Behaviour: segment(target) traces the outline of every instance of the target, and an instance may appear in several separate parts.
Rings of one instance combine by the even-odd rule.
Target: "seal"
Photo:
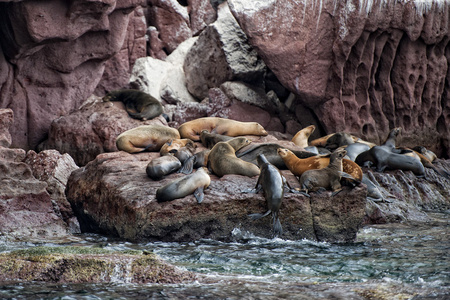
[[[314,156],[307,158],[302,159],[296,156],[293,152],[289,150],[281,147],[278,151],[278,155],[281,157],[288,168],[295,176],[301,176],[305,172],[309,170],[320,169],[327,167],[330,163],[332,153],[331,155],[318,156]],[[341,164],[343,168],[339,170],[347,173],[352,176],[352,181],[360,182],[362,180],[363,174],[362,170],[359,165],[352,161],[347,159],[343,159]],[[344,149],[338,149],[334,152],[339,151]]]
[[[256,165],[242,160],[236,157],[235,153],[235,149],[227,142],[219,142],[211,149],[208,158],[208,165],[211,169],[217,176],[221,177],[228,174],[233,174],[242,175],[250,177],[256,176],[260,174],[259,169]]]
[[[311,135],[315,130],[315,126],[313,125],[311,125],[304,128],[297,132],[291,140],[294,144],[303,148],[309,147],[308,146],[308,140]]]
[[[191,141],[188,143],[183,147],[182,147],[174,153],[174,156],[179,159],[182,164],[184,164],[190,157],[194,155],[195,149],[196,151],[197,145],[193,142]]]
[[[325,148],[332,150],[334,150],[342,146],[353,144],[355,141],[355,137],[348,133],[344,132],[337,132],[329,137],[326,141]]]
[[[279,218],[279,211],[284,195],[284,191],[287,181],[280,171],[265,158],[264,154],[260,154],[258,157],[258,164],[260,169],[260,173],[255,188],[247,192],[258,193],[262,188],[268,209],[264,214],[250,214],[249,217],[254,220],[256,220],[272,214],[273,222],[273,228],[275,236],[278,236],[282,234],[282,227]]]
[[[421,154],[431,162],[432,162],[437,159],[437,155],[435,153],[423,146],[417,146],[411,149],[415,151],[420,154]]]
[[[158,202],[162,202],[171,201],[175,199],[182,198],[188,195],[193,194],[199,204],[204,200],[204,191],[210,184],[210,177],[207,172],[206,168],[200,168],[194,173],[178,178],[159,188],[156,192],[156,198]]]
[[[111,101],[121,101],[125,106],[126,110],[131,117],[136,119],[145,120],[149,120],[155,118],[163,113],[163,108],[160,102],[156,99],[150,95],[144,92],[137,90],[132,89],[126,90],[116,90],[111,92],[107,94],[102,98],[104,102]]]
[[[189,139],[171,139],[162,146],[160,150],[160,155],[162,156],[175,153],[180,149],[190,143],[193,147],[195,145],[193,141]]]
[[[346,155],[346,151],[342,149],[338,149],[332,153],[330,157],[330,161],[329,165],[323,168],[319,169],[313,169],[305,171],[300,177],[299,181],[301,186],[301,191],[307,194],[309,191],[318,192],[322,191],[324,189],[333,191],[332,195],[334,196],[342,190],[342,187],[340,181],[342,176],[350,176],[342,171],[342,161],[345,155]]]
[[[211,149],[216,143],[229,140],[233,138],[232,137],[224,135],[213,133],[211,133],[207,130],[202,130],[200,134],[200,138],[202,145],[209,149]]]
[[[277,153],[278,149],[283,148],[283,147],[275,143],[261,143],[259,144],[255,144],[247,148],[239,150],[236,154],[237,157],[245,161],[258,165],[257,159],[260,154],[263,154],[269,162],[275,166],[280,169],[288,169],[285,163]],[[306,158],[311,157],[316,155],[308,151],[303,151],[294,149],[290,149],[295,155],[302,158]]]
[[[259,123],[255,122],[241,122],[234,120],[216,117],[205,117],[183,123],[178,129],[181,137],[184,138],[188,138],[194,141],[200,141],[200,135],[202,130],[207,130],[212,133],[215,133],[232,137],[240,136],[245,135],[250,135],[265,136],[268,134],[265,130]]]
[[[159,180],[163,178],[163,177],[180,169],[182,165],[178,158],[171,155],[165,155],[167,156],[162,156],[152,159],[148,164],[146,168],[146,172],[149,178],[155,180]]]
[[[352,161],[355,161],[356,157],[363,152],[368,150],[372,147],[364,143],[357,142],[341,147],[346,150],[348,159]]]
[[[134,128],[126,131],[120,134],[116,139],[116,145],[119,151],[125,151],[129,153],[136,153],[144,151],[160,151],[161,147],[168,141],[172,139],[178,139],[180,138],[178,130],[162,125],[155,124],[151,125],[145,125]]]

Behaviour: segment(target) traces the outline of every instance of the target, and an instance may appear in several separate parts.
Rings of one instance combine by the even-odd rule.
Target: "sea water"
[[[115,283],[101,284],[53,284],[36,282],[0,283],[0,299],[206,299],[404,299],[450,299],[450,263],[449,212],[439,213],[429,213],[430,222],[389,224],[365,226],[359,231],[357,240],[353,243],[335,244],[306,240],[294,241],[278,238],[270,239],[260,238],[236,228],[232,233],[232,242],[205,240],[182,243],[132,243],[94,234],[83,234],[81,240],[70,244],[88,247],[102,247],[112,250],[141,250],[152,251],[165,260],[183,269],[201,274],[201,279],[188,284],[129,284],[130,278],[116,278]],[[38,243],[9,243],[0,244],[0,252],[42,245]]]

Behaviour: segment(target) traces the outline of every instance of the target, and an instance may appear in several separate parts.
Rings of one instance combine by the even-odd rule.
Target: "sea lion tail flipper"
[[[178,171],[178,173],[186,174],[187,175],[192,173],[193,169],[196,159],[196,157],[195,156],[191,156],[185,161],[183,165]]]
[[[260,146],[258,145],[254,144],[256,145],[252,145],[245,147],[245,150],[243,149],[244,147],[240,149],[237,151],[236,152],[236,156],[239,158],[245,155],[254,150],[258,147]],[[240,152],[241,151],[243,152]]]
[[[194,192],[194,196],[197,200],[197,201],[199,204],[202,203],[202,202],[204,198],[204,192],[203,194],[204,187],[202,186],[200,187],[198,187]]]
[[[342,190],[342,188],[339,189],[334,191],[333,190],[332,196],[334,196],[341,192]]]
[[[264,217],[268,215],[273,211],[269,210],[263,214],[259,214],[257,213],[253,214],[249,214],[248,217],[249,217],[253,220],[257,220]]]
[[[351,175],[345,172],[339,171],[339,173],[342,178],[346,178],[351,180],[354,181],[358,182],[358,180],[356,179]]]
[[[277,237],[281,235],[283,231],[280,220],[279,221],[278,213],[273,213],[273,225],[274,233],[275,237]]]

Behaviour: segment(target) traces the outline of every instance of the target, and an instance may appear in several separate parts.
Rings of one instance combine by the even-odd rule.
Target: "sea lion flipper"
[[[355,181],[359,181],[357,180],[351,175],[345,172],[339,171],[339,175],[343,178],[345,178]]]
[[[202,203],[202,202],[204,198],[204,191],[203,193],[204,187],[202,186],[200,187],[198,187],[194,192],[194,196],[197,200],[197,201],[199,204]]]
[[[183,166],[179,169],[178,173],[186,174],[187,175],[192,173],[194,165],[196,161],[196,157],[195,156],[191,156],[184,162]]]
[[[254,214],[249,214],[248,217],[249,217],[253,220],[257,220],[264,217],[268,215],[273,211],[269,210],[267,211],[263,214],[256,213]]]
[[[275,237],[277,237],[282,234],[283,231],[282,228],[278,215],[279,214],[274,214],[273,217],[273,225],[274,233]]]

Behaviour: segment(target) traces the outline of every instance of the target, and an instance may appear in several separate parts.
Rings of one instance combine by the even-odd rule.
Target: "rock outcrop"
[[[446,1],[391,1],[387,0],[365,1],[348,0],[302,1],[283,0],[279,1],[260,1],[228,0],[230,9],[248,38],[249,42],[284,86],[299,96],[296,103],[313,110],[326,134],[343,130],[377,143],[394,127],[402,127],[409,136],[404,141],[407,146],[424,145],[446,158],[450,158],[450,87],[449,83],[450,39],[449,23],[450,17],[450,4]],[[300,110],[296,118],[302,119]]]
[[[120,84],[126,85],[132,65],[136,57],[145,54],[145,25],[142,29],[142,12],[134,13],[134,8],[145,2],[141,0],[105,1],[98,6],[97,2],[52,0],[44,3],[40,1],[8,1],[0,3],[0,108],[12,108],[15,114],[14,125],[11,129],[13,147],[20,147],[26,149],[33,149],[46,138],[51,121],[76,109],[93,93],[102,78],[107,61],[118,54],[106,67],[113,68],[106,72],[101,89],[109,89],[111,85]],[[133,27],[128,36],[129,27]]]

